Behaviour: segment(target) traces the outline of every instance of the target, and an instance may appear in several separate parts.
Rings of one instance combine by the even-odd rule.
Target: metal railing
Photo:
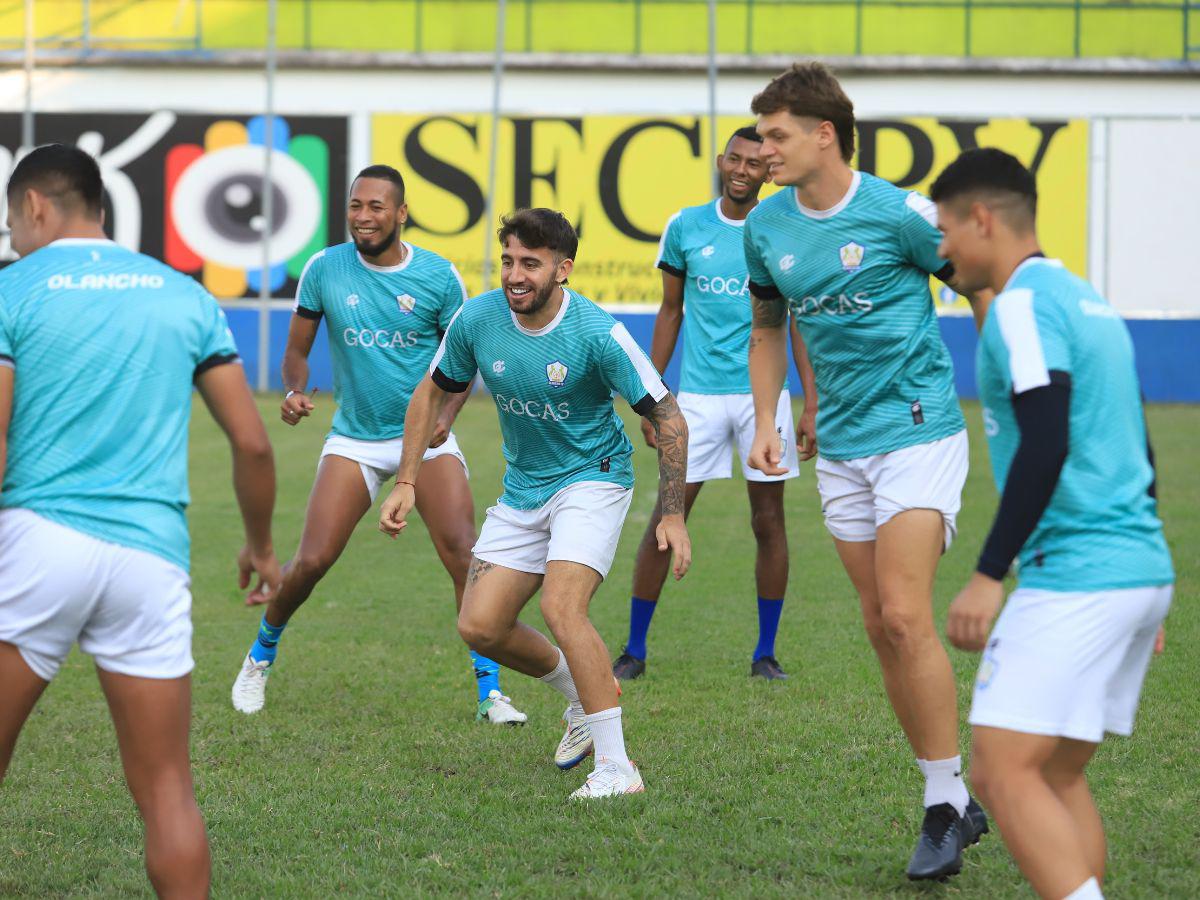
[[[718,50],[727,54],[903,55],[981,57],[1125,57],[1186,60],[1200,59],[1200,0],[719,0]],[[209,51],[262,49],[266,35],[266,5],[258,0],[37,0],[37,49],[63,51]],[[279,7],[280,49],[437,52],[492,52],[497,5],[488,0],[281,0]],[[517,53],[704,54],[707,50],[706,0],[512,0],[508,5],[506,50]],[[22,46],[21,11],[24,0],[0,0],[0,50]]]

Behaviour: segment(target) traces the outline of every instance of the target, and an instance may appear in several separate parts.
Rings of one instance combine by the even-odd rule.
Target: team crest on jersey
[[[842,246],[839,250],[841,264],[844,270],[851,273],[858,271],[862,265],[865,254],[865,248],[861,245],[854,242],[850,242]]]
[[[406,293],[396,297],[400,311],[406,315],[411,313],[415,307],[416,299]]]
[[[715,247],[712,245],[708,245],[701,250],[701,254],[704,258],[708,258],[712,256],[715,252]]]
[[[360,297],[355,293],[351,293],[353,294],[348,295],[345,301],[347,306],[353,307],[358,305]]]
[[[492,367],[493,372],[498,375],[504,373],[506,368],[506,363],[502,360],[497,360],[493,362]]]
[[[795,265],[795,257],[791,253],[781,258],[778,263],[780,271],[786,273]]]
[[[546,371],[549,385],[552,387],[560,387],[564,384],[568,374],[568,367],[560,361],[556,360],[546,366]]]

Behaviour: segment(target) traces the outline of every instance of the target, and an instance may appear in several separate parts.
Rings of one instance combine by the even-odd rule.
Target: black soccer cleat
[[[760,677],[768,681],[788,679],[788,675],[784,672],[776,658],[772,656],[764,656],[753,661],[750,671],[750,677]]]
[[[980,806],[971,797],[964,816],[960,816],[950,803],[937,804],[926,809],[920,837],[907,870],[909,880],[942,880],[959,873],[962,867],[962,853],[965,848],[974,844],[989,830],[986,815]]]
[[[637,679],[645,673],[646,663],[644,659],[639,659],[624,651],[613,664],[613,675],[621,681]]]

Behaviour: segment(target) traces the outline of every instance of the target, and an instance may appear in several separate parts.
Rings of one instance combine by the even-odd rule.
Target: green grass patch
[[[224,440],[198,406],[191,443],[195,653],[193,746],[198,795],[212,837],[215,897],[523,896],[1031,897],[995,834],[968,853],[964,875],[944,886],[911,886],[902,874],[920,821],[921,780],[887,704],[848,581],[821,522],[811,465],[786,490],[793,573],[777,651],[792,678],[772,686],[746,677],[756,634],[752,537],[741,479],[707,484],[692,517],[695,566],[683,582],[668,587],[650,634],[650,672],[624,693],[628,743],[646,778],[646,795],[584,808],[565,801],[584,773],[560,773],[551,762],[563,706],[555,692],[507,671],[504,686],[531,721],[524,729],[499,729],[474,723],[474,686],[466,650],[456,638],[451,588],[419,523],[395,543],[383,538],[370,516],[284,637],[265,712],[248,718],[230,708],[229,688],[257,627],[259,612],[242,607],[233,561],[241,539]],[[1180,579],[1165,654],[1151,667],[1135,736],[1103,744],[1090,773],[1111,841],[1110,895],[1127,898],[1200,897],[1196,723],[1200,717],[1194,648],[1200,636],[1200,472],[1193,461],[1200,407],[1153,407],[1149,414],[1160,465],[1160,497]],[[113,734],[90,660],[75,653],[34,712],[0,795],[0,896],[75,897],[147,896],[138,817],[123,784]],[[276,538],[282,557],[293,549],[332,404],[318,400],[317,416],[296,430],[279,423],[275,398],[262,400],[276,450],[280,485]],[[973,456],[957,541],[940,568],[936,591],[938,618],[971,569],[996,504],[976,404],[967,404]],[[650,450],[637,450],[638,488],[613,571],[595,598],[593,618],[614,653],[625,638],[633,552],[652,507],[656,463]],[[471,465],[478,519],[500,492],[499,434],[492,403],[478,396],[465,407],[456,430]],[[953,653],[964,717],[977,658]],[[525,616],[541,628],[535,602]]]

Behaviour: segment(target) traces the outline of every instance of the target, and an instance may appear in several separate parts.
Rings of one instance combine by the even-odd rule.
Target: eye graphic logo
[[[199,275],[207,290],[220,297],[235,297],[260,290],[262,278],[262,235],[264,228],[264,152],[266,125],[264,117],[254,117],[244,124],[235,120],[215,120],[205,131],[204,144],[178,144],[168,151],[165,162],[166,222],[164,233],[164,260],[177,270]],[[272,290],[280,290],[290,278],[298,278],[307,259],[324,245],[328,214],[326,199],[330,152],[325,140],[313,135],[291,135],[287,119],[276,117],[273,124],[273,149],[271,162],[272,222],[268,284]]]

